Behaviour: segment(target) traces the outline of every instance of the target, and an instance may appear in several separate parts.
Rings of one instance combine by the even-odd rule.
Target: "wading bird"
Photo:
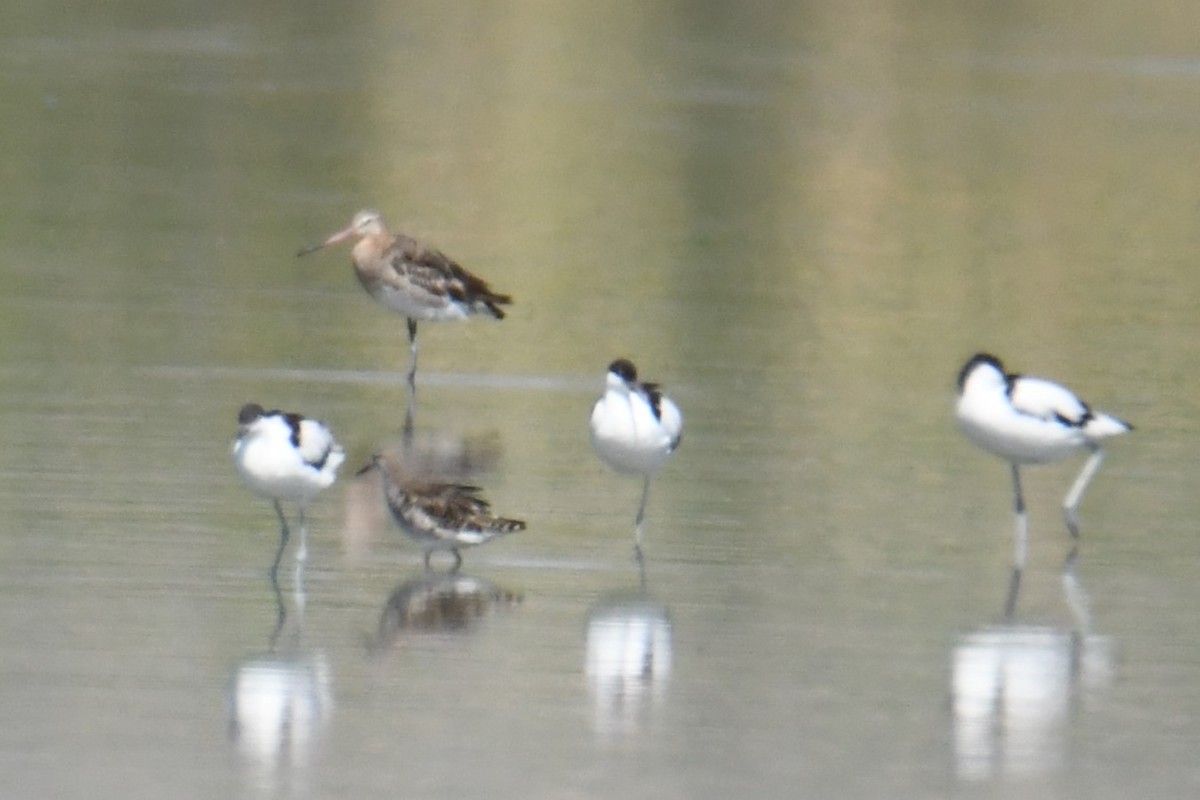
[[[407,377],[410,387],[414,386],[417,363],[417,322],[423,321],[458,320],[480,315],[503,319],[506,312],[500,307],[512,303],[511,297],[493,291],[487,282],[467,270],[440,251],[405,235],[390,233],[378,211],[362,210],[357,213],[348,227],[332,235],[321,243],[301,249],[299,256],[351,239],[357,239],[352,251],[353,268],[360,284],[374,298],[407,318],[410,355]]]
[[[270,574],[274,582],[280,560],[289,540],[290,531],[281,503],[290,500],[298,505],[298,519],[301,537],[296,556],[298,563],[307,560],[306,506],[318,493],[334,483],[338,469],[345,459],[344,451],[324,424],[295,413],[264,409],[256,403],[248,403],[241,408],[238,417],[238,433],[233,445],[233,458],[238,474],[254,493],[271,500],[281,523],[281,540]]]
[[[958,373],[957,422],[967,436],[979,447],[1010,462],[1016,521],[1013,569],[1005,611],[1007,617],[1012,617],[1028,549],[1028,524],[1020,477],[1020,465],[1057,462],[1085,450],[1091,454],[1064,499],[1063,505],[1066,524],[1074,545],[1079,539],[1078,510],[1082,497],[1103,462],[1103,443],[1108,439],[1132,430],[1133,426],[1111,415],[1092,410],[1089,405],[1065,387],[1044,379],[1007,373],[1001,361],[991,354],[979,353],[970,358]],[[1064,576],[1072,576],[1075,553],[1074,546],[1064,567]]]
[[[437,550],[447,550],[455,556],[455,563],[451,571],[455,571],[463,564],[460,549],[480,545],[502,535],[526,529],[525,521],[493,516],[489,503],[480,496],[482,490],[475,486],[418,479],[408,474],[399,460],[390,454],[379,453],[356,474],[361,475],[375,468],[382,476],[385,500],[393,519],[404,533],[424,548],[424,565],[429,570],[431,554]]]
[[[590,435],[592,444],[599,457],[610,467],[622,473],[643,475],[643,490],[635,522],[635,554],[641,559],[642,530],[651,478],[665,463],[680,443],[683,421],[679,408],[661,392],[657,384],[638,381],[636,368],[631,361],[621,358],[611,363],[606,374],[604,394],[594,403],[590,419]]]

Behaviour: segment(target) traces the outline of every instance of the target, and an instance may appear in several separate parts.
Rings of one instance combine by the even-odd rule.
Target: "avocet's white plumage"
[[[301,541],[296,558],[302,562],[307,557],[305,513],[307,505],[316,494],[334,483],[338,470],[345,457],[343,449],[323,423],[295,413],[264,409],[256,403],[248,403],[240,409],[238,434],[233,444],[233,457],[238,474],[253,492],[272,501],[281,523],[281,542],[272,570],[274,576],[290,533],[281,504],[282,500],[298,503]]]
[[[1065,387],[1044,379],[1007,373],[999,359],[989,353],[979,353],[970,358],[959,372],[956,414],[960,427],[975,444],[1010,463],[1015,497],[1016,533],[1013,572],[1006,612],[1010,617],[1015,607],[1016,596],[1027,553],[1028,530],[1019,472],[1019,465],[1057,462],[1082,451],[1089,451],[1091,455],[1064,499],[1064,513],[1068,530],[1074,541],[1078,539],[1078,506],[1088,486],[1103,462],[1103,443],[1110,438],[1133,430],[1131,425],[1109,414],[1093,411],[1087,403]],[[1075,553],[1072,549],[1067,566],[1072,567]]]
[[[638,381],[635,365],[627,359],[618,359],[611,363],[607,373],[604,393],[593,406],[590,421],[590,433],[593,446],[600,458],[614,470],[625,473],[641,474],[644,478],[642,498],[636,520],[636,543],[639,556],[642,536],[642,527],[651,477],[665,464],[680,442],[683,422],[679,408],[652,383]]]
[[[989,354],[978,354],[968,361],[960,373],[957,418],[964,432],[980,447],[1012,463],[1023,464],[1049,463],[1064,459],[1082,450],[1096,448],[1106,439],[1129,431],[1132,426],[1110,415],[1094,411],[1076,395],[1061,385],[1039,378],[1006,374],[1000,361]]]

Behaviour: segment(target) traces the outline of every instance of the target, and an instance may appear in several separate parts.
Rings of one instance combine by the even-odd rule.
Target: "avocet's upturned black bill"
[[[1079,538],[1078,507],[1085,492],[1103,462],[1105,441],[1134,429],[1132,425],[1106,413],[1095,411],[1069,389],[1048,380],[1008,373],[999,359],[987,352],[971,356],[959,372],[956,414],[960,428],[979,447],[1008,461],[1011,467],[1016,515],[1015,547],[1012,577],[1006,607],[1007,617],[1013,614],[1028,547],[1028,527],[1019,471],[1021,465],[1057,462],[1085,450],[1091,454],[1064,499],[1064,513],[1067,527],[1074,544]],[[1073,567],[1075,552],[1073,547],[1065,569]]]
[[[270,573],[274,578],[290,533],[281,503],[286,500],[297,504],[301,540],[296,553],[296,561],[303,562],[307,557],[307,530],[305,516],[307,504],[320,492],[334,483],[338,470],[345,457],[343,449],[323,423],[296,413],[265,409],[256,403],[249,403],[240,408],[238,433],[233,445],[233,458],[238,474],[253,492],[272,501],[281,524],[281,541]]]
[[[404,465],[391,453],[376,454],[357,474],[376,469],[381,473],[386,503],[393,519],[404,533],[424,548],[424,562],[426,569],[430,569],[430,557],[435,550],[446,550],[453,554],[456,562],[450,571],[456,571],[462,564],[461,549],[481,545],[499,536],[525,530],[525,521],[494,516],[479,487],[419,479],[409,474]]]
[[[635,520],[635,552],[641,557],[642,530],[651,477],[663,466],[680,443],[683,419],[678,407],[665,395],[656,383],[638,381],[636,368],[630,360],[622,358],[611,362],[606,375],[604,394],[594,403],[590,419],[590,433],[592,444],[598,455],[607,465],[618,472],[643,475],[643,487],[641,500]]]

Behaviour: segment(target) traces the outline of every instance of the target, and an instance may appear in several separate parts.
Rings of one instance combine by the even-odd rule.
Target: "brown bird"
[[[352,250],[353,267],[359,282],[370,295],[407,318],[410,352],[410,359],[407,377],[410,386],[414,385],[417,360],[417,322],[424,320],[435,321],[464,319],[476,315],[487,315],[497,319],[504,319],[505,313],[501,306],[511,304],[511,297],[493,291],[487,282],[467,270],[440,251],[402,234],[390,234],[378,210],[362,210],[357,213],[348,227],[332,235],[322,243],[298,251],[298,257],[353,238],[359,239]]]
[[[436,550],[449,550],[455,557],[454,572],[463,564],[460,549],[483,544],[501,535],[526,529],[525,521],[492,516],[488,502],[480,497],[481,489],[475,486],[414,479],[405,470],[395,457],[377,453],[357,474],[362,474],[374,468],[381,472],[386,502],[393,518],[404,533],[424,548],[424,564],[429,570],[431,553]]]

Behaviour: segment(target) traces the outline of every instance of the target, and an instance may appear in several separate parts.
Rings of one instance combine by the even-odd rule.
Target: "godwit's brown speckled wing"
[[[439,250],[425,245],[403,234],[397,234],[384,254],[384,258],[391,270],[384,270],[379,279],[396,290],[404,290],[406,282],[436,296],[442,296],[467,305],[478,311],[486,311],[499,320],[506,314],[499,306],[511,304],[511,297],[493,291],[487,282],[467,270]]]

